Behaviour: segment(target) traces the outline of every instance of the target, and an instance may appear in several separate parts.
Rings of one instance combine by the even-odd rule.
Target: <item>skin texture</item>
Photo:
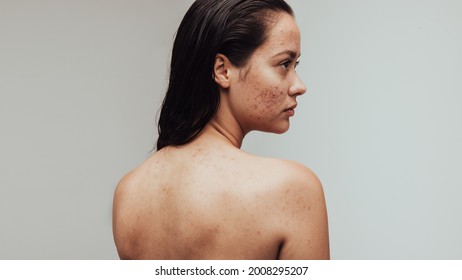
[[[296,105],[296,97],[305,93],[306,88],[295,72],[296,61],[300,53],[300,33],[293,17],[284,13],[275,16],[267,41],[255,51],[243,68],[235,67],[224,55],[217,54],[214,70],[214,78],[220,88],[221,100],[217,115],[191,143],[180,147],[168,146],[157,152],[138,167],[122,178],[117,187],[114,198],[113,221],[114,236],[119,256],[123,259],[329,259],[329,248],[326,207],[321,183],[311,170],[296,162],[259,157],[248,154],[239,149],[245,135],[253,130],[281,133],[287,131],[293,111],[287,109]]]

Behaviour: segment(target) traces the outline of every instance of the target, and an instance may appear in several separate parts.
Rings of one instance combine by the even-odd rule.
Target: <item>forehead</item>
[[[270,53],[278,53],[282,51],[291,51],[297,54],[300,54],[300,32],[294,18],[290,15],[286,13],[280,13],[273,18],[268,31],[268,35],[267,39],[263,45],[256,51],[263,54],[263,52]]]

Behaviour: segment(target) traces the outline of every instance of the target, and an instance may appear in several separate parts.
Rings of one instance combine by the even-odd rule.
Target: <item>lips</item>
[[[289,107],[285,110],[284,111],[284,112],[290,114],[288,115],[293,116],[295,113],[294,109],[297,107],[297,104],[295,104]]]
[[[294,110],[297,106],[296,102],[295,104],[294,104],[283,111],[289,111],[290,110],[294,111]]]
[[[286,109],[287,110],[294,110],[297,106],[297,104],[295,104]]]

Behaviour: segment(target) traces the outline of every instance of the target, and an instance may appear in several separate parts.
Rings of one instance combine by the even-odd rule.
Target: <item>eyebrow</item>
[[[280,52],[272,57],[273,58],[283,55],[287,54],[288,55],[293,59],[295,59],[297,56],[296,52],[289,50],[285,50],[281,52]],[[301,56],[301,52],[298,56],[299,57]]]

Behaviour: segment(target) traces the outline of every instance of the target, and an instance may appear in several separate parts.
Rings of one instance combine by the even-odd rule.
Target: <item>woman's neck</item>
[[[244,136],[244,134],[242,130],[239,126],[235,125],[228,121],[226,121],[216,116],[204,127],[198,138],[205,138],[212,137],[223,142],[226,142],[237,148],[241,148],[242,143]]]

